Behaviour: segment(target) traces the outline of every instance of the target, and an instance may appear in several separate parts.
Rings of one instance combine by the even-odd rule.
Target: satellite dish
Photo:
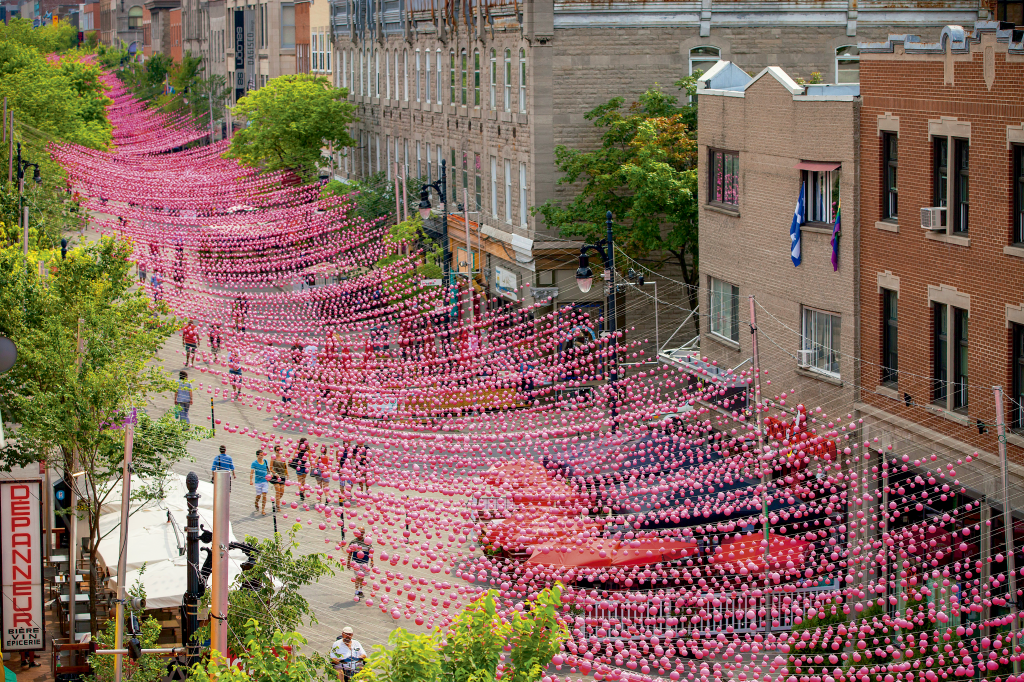
[[[0,374],[8,372],[12,369],[17,359],[17,350],[15,344],[11,339],[4,337],[0,337]]]

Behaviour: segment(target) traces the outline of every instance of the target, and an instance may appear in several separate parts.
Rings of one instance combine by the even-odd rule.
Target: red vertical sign
[[[0,483],[0,582],[2,594],[2,644],[5,651],[43,650],[44,646],[44,624],[42,579],[41,484],[38,480],[5,480]]]

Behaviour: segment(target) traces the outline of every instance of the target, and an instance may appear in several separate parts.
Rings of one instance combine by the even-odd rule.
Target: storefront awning
[[[797,169],[812,171],[832,171],[840,168],[841,163],[835,162],[823,162],[801,161],[795,165]]]

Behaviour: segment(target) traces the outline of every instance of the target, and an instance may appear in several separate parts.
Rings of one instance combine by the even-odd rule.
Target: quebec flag
[[[792,223],[790,228],[791,244],[791,256],[794,266],[799,266],[801,263],[801,232],[800,228],[804,211],[805,197],[803,184],[801,184],[801,188]]]

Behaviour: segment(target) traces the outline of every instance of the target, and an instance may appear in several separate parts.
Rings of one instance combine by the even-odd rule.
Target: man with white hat
[[[362,668],[367,655],[361,644],[353,638],[354,632],[352,627],[348,626],[343,628],[341,636],[337,639],[330,652],[331,661],[341,682],[349,682]]]

